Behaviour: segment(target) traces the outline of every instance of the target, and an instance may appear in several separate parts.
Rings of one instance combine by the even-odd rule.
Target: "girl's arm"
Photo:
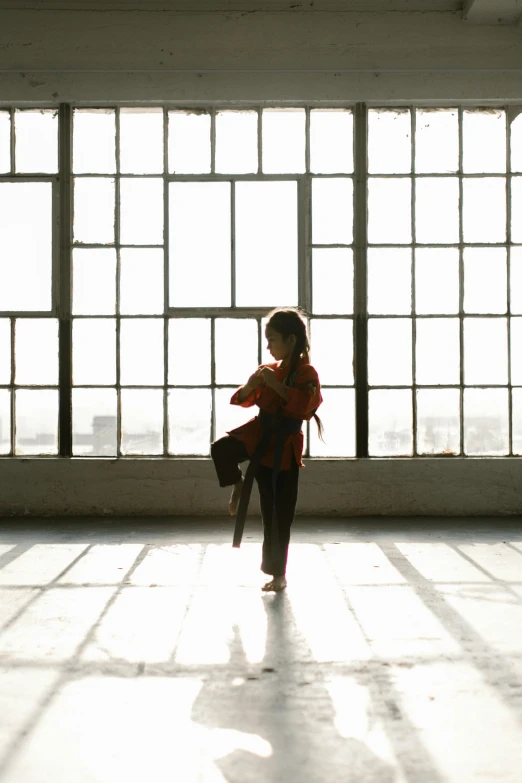
[[[311,365],[307,365],[306,368],[302,368],[297,379],[296,387],[287,387],[275,379],[275,374],[266,368],[263,374],[267,383],[282,399],[282,407],[294,416],[302,418],[310,417],[320,405],[322,401],[319,379],[316,371]]]
[[[262,386],[264,382],[261,373],[261,368],[258,368],[250,377],[245,385],[239,388],[233,395],[230,401],[231,404],[239,405],[243,407],[250,407],[255,404],[260,395]]]

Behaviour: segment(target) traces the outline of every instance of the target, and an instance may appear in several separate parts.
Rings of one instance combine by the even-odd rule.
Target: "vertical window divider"
[[[215,161],[216,139],[216,112],[215,107],[212,107],[211,112],[211,174],[215,174]]]
[[[210,321],[211,329],[211,401],[210,442],[213,443],[216,437],[216,396],[215,392],[216,374],[215,347],[215,317],[211,317]]]
[[[236,181],[232,178],[230,182],[231,187],[230,196],[230,209],[231,231],[231,307],[236,308],[236,211],[235,207],[236,203]]]
[[[415,288],[415,267],[416,233],[415,207],[416,201],[416,166],[415,162],[416,150],[416,108],[412,105],[410,109],[411,131],[411,221],[412,249],[410,261],[411,267],[411,312],[412,334],[412,452],[413,456],[417,456],[417,398],[416,375],[416,311]]]
[[[300,305],[307,313],[312,314],[311,259],[312,251],[312,240],[311,189],[310,150],[310,108],[306,107],[305,112],[305,175],[297,180],[298,194],[298,300]]]
[[[368,123],[367,106],[363,103],[356,103],[354,110],[354,259],[354,349],[354,362],[356,413],[356,458],[368,457],[368,349],[367,345],[368,329],[367,290],[367,224],[368,202],[367,186],[368,170]]]
[[[71,302],[72,296],[71,283],[73,210],[72,205],[72,109],[69,104],[61,103],[59,107],[59,167],[60,211],[60,267],[59,280],[60,292],[58,306],[59,330],[59,457],[72,457],[72,331]],[[16,421],[13,417],[13,435]]]
[[[11,343],[10,347],[11,353],[11,373],[10,378],[11,394],[10,398],[11,418],[11,455],[15,456],[16,438],[16,424],[15,385],[15,348],[15,319],[13,316],[10,320],[10,329]]]
[[[312,216],[311,177],[310,153],[311,141],[310,137],[311,115],[311,110],[308,106],[305,110],[305,177],[298,181],[298,263],[299,267],[298,282],[298,300],[309,315],[307,322],[307,328],[310,333],[310,321],[313,310],[312,267]],[[310,421],[305,421],[306,433],[306,443],[304,451],[305,458],[310,458]]]
[[[169,432],[168,409],[168,368],[169,334],[169,284],[168,261],[169,233],[169,191],[168,168],[168,110],[164,106],[163,111],[163,177],[164,189],[163,196],[164,216],[163,239],[163,252],[164,310],[164,384],[163,407],[163,455],[168,457],[168,438]]]
[[[262,108],[258,108],[257,112],[258,118],[257,126],[258,146],[258,175],[262,174]]]
[[[308,175],[311,175],[310,157],[311,141],[310,137],[311,115],[311,111],[310,107],[306,107],[305,112],[305,169]]]
[[[115,140],[116,150],[115,201],[115,242],[118,259],[120,255],[120,107],[116,106],[115,113],[116,136]],[[117,458],[122,456],[121,448],[122,422],[121,404],[120,369],[120,345],[121,323],[119,296],[117,302],[116,329],[116,381],[117,403]]]
[[[10,174],[13,176],[15,173],[15,162],[16,146],[15,123],[15,112],[13,107],[10,110]]]
[[[511,298],[510,293],[511,289],[510,282],[511,248],[511,187],[512,183],[511,164],[511,149],[510,140],[511,114],[510,107],[506,107],[506,217],[506,276],[507,298],[506,302],[507,308],[507,329],[508,393],[508,437],[509,455],[513,456],[513,413],[512,390],[511,365]]]
[[[458,113],[459,153],[458,165],[459,189],[459,308],[460,340],[460,454],[464,456],[464,342],[464,319],[463,315],[464,287],[463,248],[464,243],[463,232],[463,109],[459,106]]]
[[[262,359],[262,317],[259,317],[256,319],[258,327],[258,366],[261,365]]]
[[[311,259],[312,251],[312,245],[311,194],[311,178],[309,175],[297,180],[298,200],[298,303],[308,314],[312,315]]]

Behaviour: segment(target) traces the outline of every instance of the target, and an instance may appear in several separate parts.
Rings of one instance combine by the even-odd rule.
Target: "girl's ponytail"
[[[287,374],[283,380],[283,384],[288,387],[295,387],[298,371],[298,365],[301,355],[309,359],[310,347],[305,320],[304,319],[305,313],[298,308],[277,308],[269,313],[266,326],[270,327],[285,337],[285,338],[295,334],[296,340],[290,360]],[[313,417],[316,422],[320,439],[323,440],[324,428],[320,417],[314,412]]]

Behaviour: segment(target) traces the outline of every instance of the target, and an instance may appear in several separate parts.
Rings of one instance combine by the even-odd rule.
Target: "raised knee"
[[[222,441],[221,439],[212,443],[210,448],[211,454],[212,458],[222,450]]]

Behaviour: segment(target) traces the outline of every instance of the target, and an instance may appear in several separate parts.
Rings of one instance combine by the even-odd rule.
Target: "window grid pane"
[[[368,303],[370,332],[408,322],[412,340],[401,338],[393,373],[371,371],[372,392],[410,391],[410,396],[397,396],[397,415],[404,425],[404,400],[411,400],[413,454],[517,454],[519,394],[522,389],[522,370],[518,367],[522,241],[518,218],[522,202],[520,122],[503,109],[372,109],[368,111],[369,145]],[[122,430],[122,391],[159,392],[163,401],[153,423],[142,421],[136,433],[153,432],[145,446],[117,443],[116,453],[170,453],[169,392],[184,388],[171,373],[169,322],[197,318],[198,314],[169,311],[168,226],[162,226],[169,180],[208,178],[235,184],[236,177],[265,179],[271,175],[298,175],[309,198],[310,249],[300,250],[299,275],[304,275],[303,255],[310,254],[309,281],[299,280],[299,299],[317,322],[335,320],[352,325],[354,295],[351,258],[325,254],[351,251],[353,242],[352,111],[315,109],[224,109],[193,112],[124,108],[73,110],[74,257],[78,259],[73,296],[74,329],[79,336],[106,321],[115,340],[104,345],[89,338],[84,348],[85,360],[92,365],[108,350],[110,371],[101,380],[85,376],[75,391],[115,393],[117,432]],[[58,118],[53,110],[0,111],[0,159],[8,179],[57,171]],[[0,368],[0,391],[15,391],[6,409],[18,420],[32,398],[46,429],[41,435],[14,433],[13,421],[0,427],[17,440],[7,453],[53,454],[53,397],[24,395],[20,392],[57,392],[56,372],[36,382],[17,374],[9,356]],[[161,334],[164,348],[155,354],[154,374],[143,368],[138,390],[120,364],[129,353],[127,319],[139,330],[139,319],[156,321],[156,343]],[[232,162],[234,123],[239,116],[247,118],[251,145],[248,164]],[[262,322],[254,307],[235,312],[235,256],[231,254],[229,316],[255,319],[261,360]],[[206,363],[204,388],[217,389],[215,329],[220,319],[210,312],[210,359]],[[155,182],[162,186],[150,220],[132,204],[152,201],[131,195],[155,187]],[[354,389],[354,376],[330,379],[325,371],[324,389]],[[8,351],[17,356],[16,318],[6,313]],[[329,301],[326,266],[344,276]],[[391,346],[376,360],[375,341],[369,340],[369,367],[390,358]],[[139,252],[151,251],[151,274],[147,276],[146,257],[134,264],[132,245],[141,245]],[[390,270],[384,259],[408,252],[411,260]],[[149,138],[148,150],[138,149],[131,133]],[[392,456],[405,448],[403,435],[390,446]],[[99,148],[88,157],[87,139],[99,138]],[[428,356],[442,343],[447,349],[434,362]],[[220,138],[226,162],[218,165],[216,146]],[[42,143],[38,153],[30,141],[37,130]],[[216,133],[218,115],[232,122]],[[491,402],[495,422],[486,416],[484,400]],[[11,137],[15,126],[19,143],[13,157]],[[343,360],[351,366],[354,340]],[[127,395],[127,423],[132,401],[139,396]],[[82,401],[81,410],[104,405]],[[218,436],[215,413],[210,437]],[[252,161],[256,144],[260,172]],[[457,445],[454,416],[460,417]],[[148,287],[137,302],[137,287]],[[383,261],[370,260],[381,250]],[[330,138],[331,150],[320,149]],[[329,456],[320,446],[315,455]]]
[[[368,265],[369,367],[389,362],[393,344],[377,359],[377,343],[371,341],[372,323],[386,316],[390,324],[404,314],[407,281],[387,268],[381,273],[372,256],[380,245],[399,253],[402,245],[412,245],[411,299],[413,307],[412,402],[414,454],[468,454],[468,448],[483,455],[509,453],[509,386],[518,376],[518,365],[508,358],[516,340],[510,339],[511,320],[504,317],[510,300],[516,312],[522,312],[517,281],[522,279],[521,249],[506,244],[507,239],[518,242],[519,220],[509,221],[519,208],[519,182],[505,169],[509,155],[506,111],[500,110],[416,109],[412,112],[411,155],[414,165],[411,181],[411,237],[407,233],[408,201],[400,189],[407,189],[407,121],[401,116],[402,127],[394,125],[391,159],[369,168]],[[494,435],[482,436],[470,434],[470,426],[478,432],[490,428],[481,403],[480,388],[489,393],[497,408]],[[392,110],[375,110],[369,117],[369,139],[376,163],[380,154],[371,143],[377,119],[391,122]],[[379,445],[380,453],[397,454],[398,435],[394,443],[391,436]],[[399,390],[403,383],[374,378],[374,385]],[[405,366],[406,345],[389,371],[400,361]],[[490,146],[484,158],[476,150]],[[455,395],[469,400],[467,408]]]

